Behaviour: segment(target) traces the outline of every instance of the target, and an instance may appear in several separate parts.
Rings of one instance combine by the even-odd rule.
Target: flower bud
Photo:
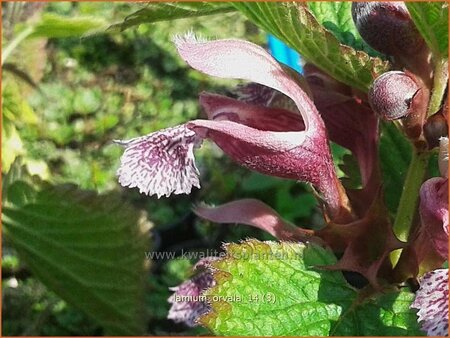
[[[424,40],[416,28],[405,5],[403,2],[354,2],[352,5],[352,14],[353,20],[362,38],[373,48],[382,53],[393,56],[400,56],[413,55],[421,49],[424,44]]]
[[[414,110],[414,97],[420,92],[420,88],[415,80],[406,73],[398,71],[391,71],[383,74],[374,81],[369,91],[369,102],[374,112],[378,114],[386,120],[393,120],[402,118],[407,116]]]
[[[429,149],[435,148],[435,147],[439,146],[439,140],[443,137],[448,136],[448,127],[447,122],[445,118],[441,112],[439,112],[429,117],[423,127],[424,131],[424,136],[427,141]]]

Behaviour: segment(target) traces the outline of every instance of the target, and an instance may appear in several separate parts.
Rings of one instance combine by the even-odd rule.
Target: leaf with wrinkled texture
[[[93,192],[83,191],[71,185],[53,186],[46,184],[33,184],[31,179],[18,180],[8,179],[4,198],[2,220],[4,233],[32,272],[49,288],[69,303],[85,312],[102,325],[107,335],[138,335],[143,333],[143,319],[144,263],[145,237],[139,229],[139,212],[114,195],[97,195]],[[20,174],[20,170],[13,169],[13,176]]]
[[[418,327],[416,311],[409,308],[414,299],[414,294],[408,291],[402,290],[403,291],[390,292],[373,299],[368,300],[362,304],[348,310],[343,315],[329,334],[335,336],[423,336],[424,334]]]
[[[126,17],[124,21],[113,25],[109,27],[109,30],[116,31],[114,30],[122,31],[128,28],[142,24],[146,24],[161,21],[195,17],[231,12],[236,10],[228,3],[214,2],[176,2],[172,3],[149,3],[143,8]]]
[[[335,36],[321,26],[304,4],[277,2],[237,2],[232,4],[253,22],[285,42],[289,46],[299,52],[303,58],[312,63],[338,80],[353,87],[367,91],[374,78],[388,70],[389,64],[380,59],[371,57],[363,51],[357,51],[348,46],[341,45]]]
[[[319,22],[328,30],[333,33],[338,40],[342,43],[352,47],[358,50],[362,50],[373,56],[381,57],[382,55],[371,48],[361,37],[353,21],[351,11],[352,2],[347,2],[343,1],[339,2],[323,1],[307,2],[308,7],[311,11],[317,20]]]
[[[448,57],[448,2],[405,2],[414,22],[430,48],[435,54],[445,58]]]
[[[340,272],[321,269],[317,266],[334,264],[336,260],[332,253],[316,245],[310,244],[263,242],[249,240],[239,244],[226,244],[226,257],[211,263],[217,285],[207,290],[205,294],[210,301],[212,310],[198,320],[218,335],[298,336],[359,335],[420,335],[416,320],[415,311],[409,309],[414,294],[407,292],[389,292],[382,296],[361,302],[356,300],[358,294],[356,290],[349,286]]]

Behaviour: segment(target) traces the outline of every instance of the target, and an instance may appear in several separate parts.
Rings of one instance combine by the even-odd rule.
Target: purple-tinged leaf
[[[418,314],[418,319],[422,326],[422,329],[426,332],[428,336],[448,336],[448,269],[439,269],[427,273],[420,279],[420,289],[417,291],[415,300],[411,306],[412,308],[419,309]]]

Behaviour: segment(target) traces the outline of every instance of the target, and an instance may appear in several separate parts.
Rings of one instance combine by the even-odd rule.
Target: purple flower
[[[120,184],[131,188],[138,187],[141,193],[145,193],[150,195],[155,194],[159,197],[164,196],[169,197],[172,193],[177,194],[190,193],[192,186],[200,188],[199,177],[199,172],[196,166],[193,153],[194,147],[198,147],[201,143],[202,139],[197,136],[196,133],[186,127],[186,125],[169,128],[144,136],[125,141],[114,141],[125,147],[125,151],[121,159],[121,165],[117,172]]]
[[[194,156],[194,149],[200,146],[204,139],[209,139],[215,142],[224,152],[241,165],[264,174],[307,182],[311,183],[321,194],[327,211],[330,217],[337,220],[349,218],[350,213],[346,194],[336,175],[330,152],[324,123],[312,101],[299,85],[295,79],[262,48],[246,41],[234,40],[200,41],[191,36],[175,39],[178,51],[182,57],[190,66],[209,75],[224,78],[242,79],[254,82],[279,91],[293,100],[299,113],[295,113],[282,109],[274,110],[211,94],[202,94],[200,101],[211,120],[194,120],[182,125],[166,129],[127,141],[118,141],[125,149],[118,172],[119,181],[123,186],[138,187],[140,192],[150,195],[167,196],[171,194],[190,193],[192,187],[199,187],[199,172],[195,165]]]
[[[261,201],[254,199],[243,199],[224,204],[217,207],[200,206],[194,209],[194,212],[201,217],[216,223],[233,223],[250,225],[265,231],[280,240],[291,241],[304,241],[312,239],[313,231],[296,227],[281,218],[279,214]]]
[[[439,269],[426,273],[420,280],[420,289],[417,291],[415,300],[411,306],[413,308],[419,309],[418,314],[418,318],[423,330],[427,333],[428,336],[448,336],[448,269]]]
[[[418,240],[419,244],[416,246],[418,261],[424,260],[427,254],[431,251],[439,255],[440,259],[434,259],[434,264],[437,265],[448,259],[448,224],[449,220],[448,203],[448,138],[441,138],[440,143],[439,166],[442,177],[435,177],[430,179],[423,183],[420,193],[420,213],[422,224]],[[418,309],[418,320],[422,325],[422,329],[430,336],[444,336],[448,335],[448,269],[437,269],[427,273],[420,279],[420,289],[417,291],[415,300],[411,307]],[[426,264],[430,264],[429,260]]]
[[[420,190],[420,203],[419,208],[422,225],[419,230],[419,234],[416,241],[413,245],[416,249],[419,263],[426,259],[427,256],[437,253],[441,258],[440,260],[434,259],[434,266],[439,266],[444,261],[448,259],[448,227],[449,223],[448,200],[448,138],[441,137],[440,141],[439,166],[442,177],[433,177],[424,182]],[[426,263],[430,266],[430,261]]]
[[[376,196],[381,184],[378,159],[379,123],[379,118],[372,110],[367,101],[367,95],[360,92],[355,92],[351,87],[339,82],[311,64],[304,64],[304,79],[297,79],[298,83],[310,96],[324,121],[330,140],[350,150],[359,164],[363,189],[347,189],[353,210],[361,217],[366,213]],[[236,93],[240,100],[249,103],[257,103],[264,106],[299,113],[297,107],[289,97],[273,89],[253,83],[238,87]]]
[[[168,314],[167,318],[179,323],[183,323],[191,327],[197,326],[196,320],[202,315],[209,311],[209,304],[202,298],[202,294],[207,288],[212,287],[215,283],[212,274],[208,271],[203,271],[192,278],[175,287],[170,288],[170,290],[175,292],[169,297],[168,302],[172,304]]]
[[[448,178],[434,177],[423,183],[420,192],[420,212],[422,223],[422,229],[438,254],[445,259],[448,259],[448,224],[449,220],[448,207]]]

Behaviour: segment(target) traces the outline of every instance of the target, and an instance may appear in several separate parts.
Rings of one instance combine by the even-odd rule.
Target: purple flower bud
[[[419,94],[421,89],[413,78],[404,72],[396,71],[391,71],[383,74],[375,80],[369,91],[369,102],[373,110],[382,117],[387,120],[393,120],[402,118],[407,116],[414,111],[415,103],[415,97]]]
[[[448,136],[448,128],[447,121],[441,112],[439,112],[429,117],[424,125],[424,135],[427,141],[429,149],[431,149],[439,146],[439,142],[440,138]]]
[[[352,14],[353,20],[362,38],[373,48],[382,53],[393,56],[400,56],[413,55],[423,47],[424,41],[414,24],[406,7],[403,2],[354,2],[352,5]]]

